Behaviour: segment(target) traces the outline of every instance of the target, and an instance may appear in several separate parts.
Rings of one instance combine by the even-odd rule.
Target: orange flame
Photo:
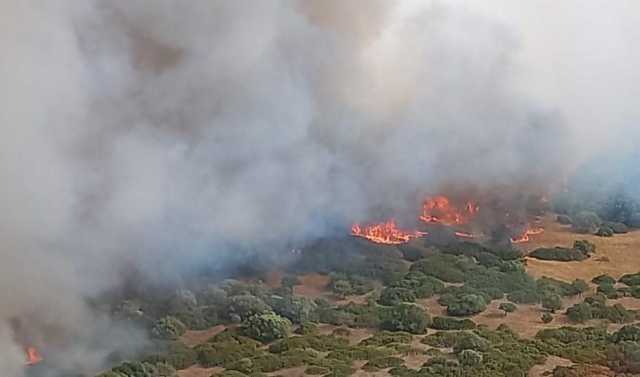
[[[351,233],[354,236],[362,237],[376,243],[387,244],[402,244],[407,242],[411,239],[427,235],[425,232],[413,231],[406,231],[398,229],[394,219],[392,219],[384,223],[361,226],[359,224],[355,224],[352,226]]]
[[[26,364],[29,365],[34,365],[40,363],[43,359],[41,355],[38,350],[34,347],[30,346],[25,349],[26,357],[27,359]]]
[[[423,221],[429,223],[440,223],[446,225],[458,225],[467,223],[472,219],[479,210],[479,206],[475,202],[469,201],[466,203],[463,209],[456,208],[446,196],[439,195],[425,200],[423,206],[423,212],[420,218]]]
[[[530,241],[530,236],[535,235],[541,234],[545,231],[544,230],[543,228],[527,228],[524,233],[517,237],[515,237],[511,238],[511,242],[515,244],[523,243],[526,242]]]
[[[476,238],[476,235],[470,233],[457,231],[455,233],[456,236],[463,238],[473,239]]]

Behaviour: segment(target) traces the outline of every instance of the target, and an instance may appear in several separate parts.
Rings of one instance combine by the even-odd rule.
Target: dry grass
[[[562,262],[537,260],[532,258],[527,259],[527,271],[535,277],[547,276],[567,281],[571,281],[578,278],[588,281],[601,274],[608,274],[616,278],[626,273],[640,272],[640,231],[634,231],[608,238],[591,235],[576,234],[570,231],[570,227],[561,225],[554,221],[556,217],[551,215],[544,218],[543,223],[545,230],[544,234],[532,236],[532,241],[521,245],[527,252],[542,247],[571,246],[575,240],[585,239],[595,244],[597,248],[596,253],[593,257],[587,260],[578,262]]]
[[[218,325],[205,330],[189,330],[179,338],[183,343],[189,347],[194,347],[205,342],[212,337],[225,330],[226,326],[222,325]]]
[[[570,366],[574,364],[569,360],[554,356],[548,356],[544,364],[536,365],[529,370],[528,377],[540,377],[545,376],[547,372],[552,372],[555,367],[560,366]]]
[[[311,298],[315,298],[322,297],[326,292],[331,279],[329,276],[315,273],[309,273],[311,274],[302,275],[298,277],[300,284],[293,287],[294,294]]]
[[[209,377],[214,374],[222,372],[224,369],[219,367],[209,368],[205,368],[198,366],[193,366],[186,369],[177,371],[178,377]]]

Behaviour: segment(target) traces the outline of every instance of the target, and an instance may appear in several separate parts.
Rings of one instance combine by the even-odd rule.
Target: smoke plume
[[[446,185],[471,185],[485,189],[497,185],[546,185],[556,182],[589,157],[629,135],[640,114],[632,99],[637,97],[637,67],[640,57],[629,45],[640,36],[635,2],[608,3],[604,13],[573,0],[571,9],[560,11],[556,2],[540,1],[525,12],[516,3],[498,0],[480,8],[458,0],[451,3],[323,0],[206,1],[130,0],[55,1],[5,0],[0,7],[0,41],[3,47],[0,62],[0,172],[3,184],[0,188],[0,287],[0,369],[6,377],[22,377],[25,345],[10,323],[17,317],[29,328],[30,342],[57,344],[60,362],[79,370],[97,370],[110,350],[136,346],[136,339],[114,329],[107,319],[95,316],[84,300],[117,285],[120,267],[134,264],[148,279],[164,280],[201,262],[224,265],[227,250],[297,242],[345,231],[351,223],[391,208],[399,216],[415,212],[417,199]],[[550,20],[549,30],[540,32],[539,19]]]

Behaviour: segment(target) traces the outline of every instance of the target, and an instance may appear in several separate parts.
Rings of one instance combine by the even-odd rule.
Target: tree
[[[595,233],[602,222],[600,218],[596,213],[588,211],[583,211],[574,216],[572,226],[574,231],[578,233]]]
[[[490,347],[490,342],[486,339],[472,332],[462,332],[456,339],[453,345],[453,349],[454,353],[459,353],[465,350],[472,350],[482,352],[487,351]]]
[[[580,296],[581,296],[590,289],[588,283],[581,279],[576,279],[571,284],[574,291],[575,292]]]
[[[349,281],[345,280],[338,280],[333,283],[332,287],[333,291],[337,296],[341,298],[345,298],[347,295],[351,293],[352,289],[351,283]]]
[[[424,334],[431,322],[430,316],[420,307],[414,304],[406,303],[402,303],[393,307],[388,314],[388,317],[383,322],[381,327],[385,330],[396,331],[404,331],[415,334]]]
[[[399,304],[403,302],[413,302],[416,300],[416,296],[412,290],[404,288],[399,288],[387,287],[382,290],[379,300],[378,299],[379,304],[387,306],[393,306]]]
[[[549,295],[545,295],[542,299],[542,307],[551,311],[551,313],[555,313],[555,311],[560,309],[562,308],[562,304],[560,296],[556,294],[547,294]]]
[[[612,277],[608,275],[604,274],[595,277],[592,279],[592,283],[599,285],[603,284],[607,284],[614,285],[617,281]]]
[[[577,322],[581,323],[593,319],[593,311],[591,305],[583,302],[575,305],[567,309],[566,314],[570,321]]]
[[[461,364],[467,366],[477,366],[481,364],[483,360],[483,356],[480,352],[470,349],[465,349],[458,354],[458,358]]]
[[[467,294],[460,297],[460,298],[451,303],[447,307],[447,314],[453,316],[467,316],[479,313],[485,310],[487,304],[485,300],[482,296],[474,294]]]
[[[500,310],[504,311],[504,315],[507,316],[508,313],[511,313],[517,310],[517,306],[515,304],[508,302],[504,303],[501,303],[499,306],[499,310]]]
[[[291,321],[272,312],[265,312],[267,313],[257,314],[250,317],[242,325],[244,335],[263,342],[269,342],[287,337],[291,331]]]
[[[202,294],[201,300],[204,304],[214,306],[221,308],[228,306],[228,300],[227,293],[222,289],[215,286],[211,285],[206,288]]]
[[[229,299],[228,313],[231,315],[237,315],[242,321],[254,315],[263,313],[272,310],[264,301],[257,297],[249,294],[244,294],[242,295],[234,296]]]
[[[162,339],[175,340],[186,332],[187,328],[181,321],[176,318],[172,316],[166,316],[155,323],[152,329],[152,334],[157,338]]]
[[[553,320],[553,316],[549,313],[548,312],[544,312],[542,315],[541,319],[544,324],[549,323]]]

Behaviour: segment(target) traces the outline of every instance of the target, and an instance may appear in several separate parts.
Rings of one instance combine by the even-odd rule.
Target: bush
[[[434,317],[431,326],[433,329],[440,330],[471,330],[476,328],[476,323],[469,319],[459,319],[447,317]]]
[[[468,316],[476,314],[481,312],[486,309],[487,302],[482,296],[478,295],[470,294],[462,295],[459,299],[447,306],[447,314],[453,316]]]
[[[399,288],[387,287],[382,290],[379,300],[378,299],[379,304],[387,306],[393,306],[405,302],[413,302],[416,300],[416,296],[412,290],[404,288]]]
[[[592,283],[599,285],[603,284],[607,284],[614,285],[617,281],[612,277],[608,275],[600,275],[598,276],[597,276],[592,279]]]
[[[185,333],[187,329],[185,325],[181,321],[176,318],[172,316],[166,316],[155,323],[152,329],[153,336],[159,339],[175,340]]]
[[[520,291],[515,291],[509,294],[507,297],[508,300],[517,304],[535,304],[540,302],[540,297],[539,293],[535,290],[518,290]]]
[[[244,295],[232,296],[229,300],[228,314],[238,316],[241,320],[245,320],[252,316],[270,311],[271,309],[263,300],[255,296],[248,294],[242,294]]]
[[[583,302],[584,303],[579,303],[571,307],[567,308],[566,313],[567,317],[571,322],[575,322],[582,323],[589,320],[593,319],[593,313],[592,306],[588,304]]]
[[[635,273],[633,274],[626,274],[622,276],[618,281],[628,286],[640,286],[640,273]]]
[[[572,226],[573,230],[578,233],[593,233],[597,231],[598,227],[602,224],[602,220],[600,218],[596,213],[587,211],[583,211],[575,215],[573,219]]]
[[[305,297],[287,296],[283,297],[277,296],[273,296],[270,301],[270,303],[275,313],[288,319],[295,323],[300,323],[314,321],[318,321],[318,305],[312,300]]]
[[[563,225],[571,225],[573,221],[572,220],[570,216],[566,215],[558,215],[556,219],[557,222]]]
[[[479,352],[471,349],[466,349],[458,354],[458,359],[462,365],[474,367],[482,364],[483,359],[483,355]]]
[[[503,311],[505,313],[505,317],[508,313],[511,313],[517,310],[517,306],[515,304],[507,302],[508,303],[501,303],[499,306],[499,310]]]
[[[331,288],[334,294],[340,298],[344,298],[348,295],[351,294],[353,288],[352,287],[350,282],[346,280],[337,280],[333,282],[332,281]]]
[[[581,261],[587,259],[588,255],[579,250],[562,247],[556,247],[552,248],[540,248],[535,250],[529,254],[530,257],[543,260],[566,261]]]
[[[488,350],[491,344],[488,340],[472,332],[462,332],[457,338],[454,343],[453,348],[454,353],[459,353],[465,350],[471,350],[483,352]]]
[[[201,296],[201,300],[204,304],[218,307],[219,308],[225,308],[228,304],[228,299],[226,291],[218,287],[212,285],[207,287],[204,291]]]
[[[616,289],[613,285],[609,284],[603,284],[605,283],[598,285],[597,289],[597,293],[599,293],[605,296],[606,298],[611,299],[617,299],[619,295]]]
[[[397,367],[403,365],[404,361],[401,359],[396,357],[389,356],[387,357],[376,358],[371,360],[364,365],[362,369],[369,372],[393,367]]]
[[[551,294],[549,295],[545,295],[542,299],[541,304],[542,302],[542,307],[551,311],[551,313],[555,313],[555,311],[560,309],[562,308],[562,304],[560,296],[555,294]]]
[[[581,279],[577,279],[573,281],[571,285],[572,285],[573,292],[579,295],[583,294],[589,290],[589,286],[587,282]]]
[[[542,322],[546,324],[547,323],[551,323],[549,322],[553,321],[553,317],[550,313],[546,312],[544,313],[543,313],[541,318]]]
[[[251,338],[264,342],[269,342],[287,337],[290,333],[291,329],[291,322],[287,319],[269,311],[268,313],[257,314],[248,318],[243,324],[243,334]]]
[[[602,226],[597,230],[598,231],[594,234],[601,237],[612,237],[614,234],[613,230],[610,228],[606,226]]]
[[[390,312],[388,317],[383,321],[382,326],[383,329],[393,331],[403,331],[415,334],[424,334],[431,321],[429,315],[420,307],[414,304],[403,303],[393,307]]]
[[[300,325],[295,331],[296,334],[303,335],[309,335],[316,334],[318,330],[318,328],[317,324],[310,322],[304,322],[300,324]]]
[[[618,343],[623,341],[627,341],[640,342],[640,327],[633,325],[626,325],[619,330],[613,334],[612,338],[615,343]]]
[[[585,255],[589,256],[594,253],[596,252],[596,245],[592,243],[587,240],[575,240],[574,243],[573,248],[576,250],[582,251]]]
[[[603,225],[609,228],[616,234],[621,234],[628,233],[629,230],[626,224],[619,222],[605,222]]]

